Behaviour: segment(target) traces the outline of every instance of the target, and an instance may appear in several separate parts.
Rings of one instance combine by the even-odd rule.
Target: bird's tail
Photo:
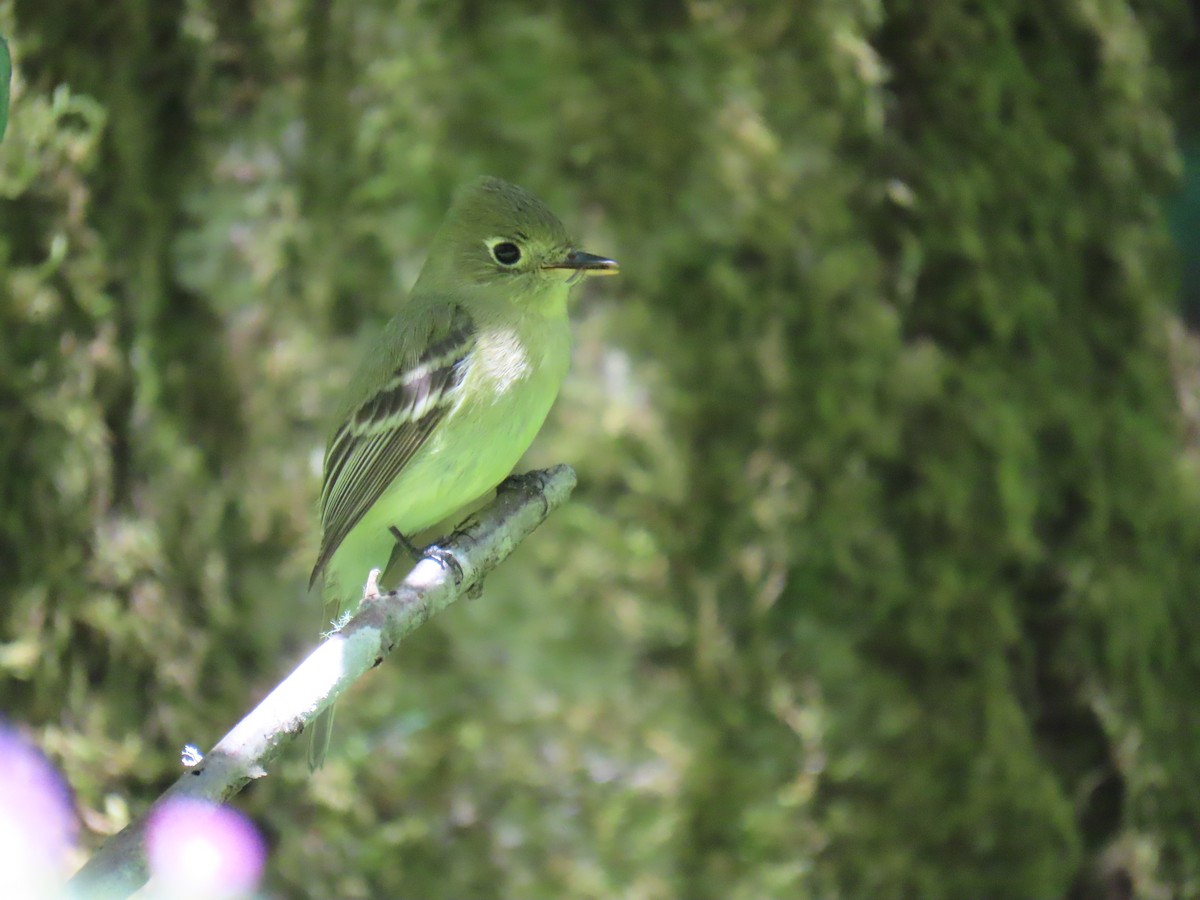
[[[312,723],[308,756],[310,771],[316,771],[323,766],[331,741],[335,708],[336,703],[331,703],[328,707],[318,714]],[[334,628],[339,628],[341,623],[342,603],[334,601],[323,604],[325,615],[331,609],[334,614],[333,618]],[[327,633],[323,631],[323,636]]]
[[[308,756],[310,771],[316,771],[323,766],[331,740],[335,708],[335,704],[331,704],[313,720]]]

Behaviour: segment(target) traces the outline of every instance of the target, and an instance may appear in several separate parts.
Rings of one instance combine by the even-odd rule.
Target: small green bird
[[[386,326],[349,384],[326,449],[320,506],[323,537],[309,587],[323,577],[323,597],[339,616],[357,606],[371,570],[385,569],[396,542],[393,531],[414,536],[488,493],[511,472],[542,426],[568,369],[570,344],[567,310],[568,289],[586,275],[616,274],[617,262],[576,249],[558,218],[539,200],[519,187],[488,176],[466,186],[453,201],[408,302]],[[322,765],[331,735],[332,705],[315,720],[308,762],[314,770]]]

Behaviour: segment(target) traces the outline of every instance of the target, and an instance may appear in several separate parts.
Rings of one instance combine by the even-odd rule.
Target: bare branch
[[[145,824],[156,808],[168,800],[187,797],[224,803],[252,779],[266,775],[266,767],[322,709],[366,671],[379,664],[405,636],[472,589],[571,494],[577,479],[569,466],[561,465],[505,481],[493,502],[441,545],[443,555],[423,558],[396,589],[363,602],[358,613],[336,634],[324,642],[213,748],[200,764],[188,770],[143,815],[105,843],[72,879],[71,890],[83,896],[124,897],[139,889],[148,878],[144,847]]]

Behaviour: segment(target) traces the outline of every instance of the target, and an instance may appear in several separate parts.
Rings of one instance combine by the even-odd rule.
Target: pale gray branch
[[[380,663],[405,636],[474,587],[572,493],[576,480],[572,468],[561,465],[506,481],[493,502],[440,545],[453,561],[448,566],[430,557],[423,558],[397,588],[372,600],[364,600],[358,613],[340,631],[318,647],[248,715],[223,737],[198,765],[185,771],[146,813],[109,840],[78,872],[70,886],[82,896],[127,897],[149,878],[143,849],[145,823],[156,807],[170,799],[186,797],[225,802],[252,779],[266,775],[266,766],[333,699],[364,673]]]

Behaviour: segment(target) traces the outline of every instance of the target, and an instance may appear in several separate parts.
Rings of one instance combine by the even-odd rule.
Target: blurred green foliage
[[[10,95],[10,86],[12,70],[11,63],[11,57],[6,40],[0,35],[0,140],[2,140],[7,127]]]
[[[888,898],[1190,896],[1200,891],[1200,726],[1189,711],[1199,680],[1197,456],[1188,452],[1170,362],[1194,370],[1194,350],[1169,344],[1172,273],[1159,206],[1178,168],[1158,47],[1180,14],[1167,2],[885,2],[581,4],[197,0],[0,2],[17,63],[11,126],[0,152],[0,698],[71,779],[94,844],[175,778],[182,743],[209,745],[313,643],[322,613],[303,588],[316,540],[315,500],[326,416],[367,333],[399,304],[456,183],[487,171],[539,192],[592,248],[620,259],[624,275],[581,298],[574,371],[529,465],[570,461],[581,474],[578,495],[490,579],[484,596],[431,622],[343,704],[330,764],[310,780],[301,749],[243,798],[272,841],[269,890],[294,897]]]

